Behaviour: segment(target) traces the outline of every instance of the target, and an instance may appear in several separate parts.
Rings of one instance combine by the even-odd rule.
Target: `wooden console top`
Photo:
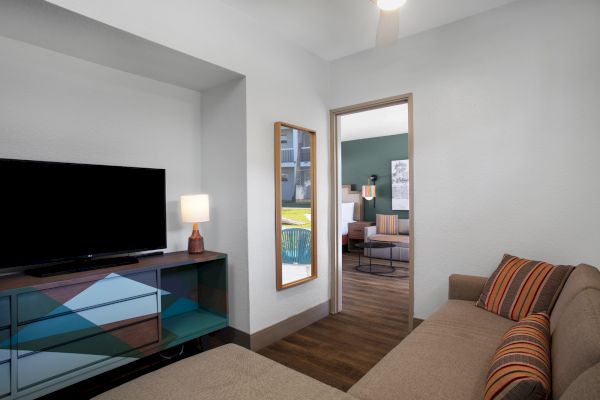
[[[226,258],[226,254],[210,251],[206,251],[200,254],[190,254],[186,251],[180,251],[157,256],[152,256],[140,259],[139,263],[117,266],[86,271],[46,277],[35,277],[27,275],[23,273],[17,273],[0,277],[0,291],[8,291],[29,288],[44,289],[57,286],[63,286],[67,280],[70,284],[97,279],[112,273],[134,272],[138,271],[162,269],[202,263]]]

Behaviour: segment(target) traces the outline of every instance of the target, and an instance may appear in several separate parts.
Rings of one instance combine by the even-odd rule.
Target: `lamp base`
[[[188,254],[200,254],[204,252],[204,241],[202,236],[199,232],[198,228],[198,224],[194,224],[193,230],[191,235],[188,240]]]

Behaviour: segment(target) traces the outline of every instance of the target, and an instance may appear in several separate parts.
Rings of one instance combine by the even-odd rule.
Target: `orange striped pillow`
[[[573,266],[557,266],[544,262],[528,260],[505,254],[499,266],[488,280],[476,305],[501,316],[517,321],[535,312],[543,312],[550,314],[565,282],[574,268]]]
[[[399,225],[398,215],[388,215],[376,214],[376,230],[377,234],[393,235],[397,235],[399,232],[400,223]]]
[[[512,400],[529,399],[544,400],[550,398],[551,386],[550,322],[548,315],[544,313],[535,313],[523,319],[515,325],[504,335],[503,340],[492,359],[485,391],[484,400],[495,400],[508,399]]]

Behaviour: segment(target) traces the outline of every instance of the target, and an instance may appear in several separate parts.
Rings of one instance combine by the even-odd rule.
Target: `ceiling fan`
[[[376,38],[376,47],[389,45],[393,43],[398,39],[400,18],[400,9],[408,0],[369,0],[372,2],[380,9],[380,16]]]

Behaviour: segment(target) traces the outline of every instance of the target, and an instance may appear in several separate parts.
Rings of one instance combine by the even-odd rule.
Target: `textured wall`
[[[413,219],[415,223],[415,317],[426,317],[447,298],[448,276],[453,273],[491,274],[504,252],[559,263],[586,262],[600,266],[600,181],[597,176],[600,166],[597,150],[600,146],[600,92],[599,0],[522,0],[450,25],[405,39],[390,47],[362,53],[334,62],[332,69],[333,108],[410,92],[414,93],[414,190]]]
[[[200,179],[201,97],[200,93],[104,67],[17,41],[0,37],[0,52],[2,59],[0,66],[0,157],[49,161],[115,165],[166,169],[167,225],[168,250],[172,251],[186,249],[191,226],[181,225],[179,213],[179,195],[200,190]],[[94,225],[93,214],[88,221],[92,230]],[[43,226],[44,231],[52,232],[52,226]]]
[[[246,265],[238,264],[235,272],[248,275],[249,305],[249,325],[234,324],[236,328],[253,333],[329,300],[329,247],[326,239],[329,232],[329,187],[328,132],[329,64],[270,31],[247,16],[218,1],[172,0],[167,2],[159,0],[91,0],[83,2],[76,0],[52,0],[52,2],[118,28],[237,72],[246,76],[246,135],[244,139],[230,143],[246,152],[246,169],[238,172],[246,175],[246,198],[239,198],[238,206],[248,208],[247,227],[239,226],[245,239],[235,244],[247,248],[248,260]],[[318,217],[317,224],[319,232],[318,251],[319,278],[311,282],[281,291],[276,291],[275,278],[274,150],[273,129],[275,121],[284,121],[317,130]],[[207,165],[217,175],[221,166]],[[229,162],[225,153],[220,159],[223,166]]]

